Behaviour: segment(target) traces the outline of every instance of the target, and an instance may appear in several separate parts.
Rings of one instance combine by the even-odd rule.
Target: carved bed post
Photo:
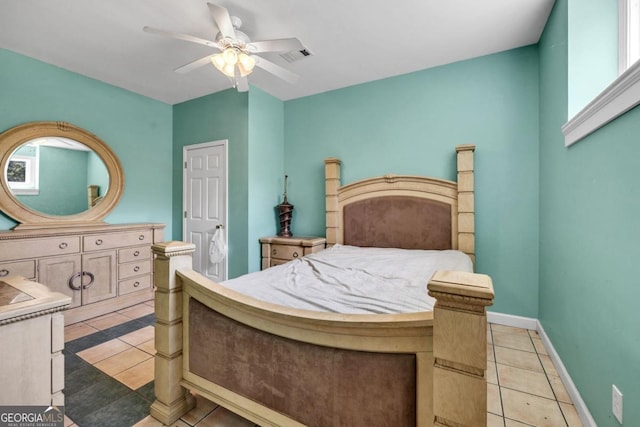
[[[156,256],[154,265],[155,269],[155,345],[156,349],[155,362],[155,393],[156,399],[150,409],[151,415],[165,425],[171,424],[195,406],[195,401],[192,395],[179,384],[182,379],[183,361],[182,323],[183,305],[182,283],[175,273],[177,269],[192,268],[192,254],[195,250],[195,245],[189,243],[172,241],[161,243],[152,246],[152,251]]]
[[[327,248],[337,243],[342,243],[342,236],[340,232],[338,201],[338,190],[341,180],[341,160],[334,158],[325,158],[326,202],[326,236]]]
[[[458,208],[458,249],[470,256],[475,264],[475,240],[474,235],[475,231],[474,222],[474,155],[475,145],[460,145],[456,147],[457,155]]]
[[[493,304],[494,293],[491,278],[485,275],[455,271],[437,271],[428,284],[429,294],[437,300],[434,309],[433,346],[434,362],[434,379],[433,383],[434,397],[433,403],[435,419],[434,426],[451,426],[464,427],[485,426],[487,421],[487,395],[486,372],[487,363],[486,314],[486,307]]]

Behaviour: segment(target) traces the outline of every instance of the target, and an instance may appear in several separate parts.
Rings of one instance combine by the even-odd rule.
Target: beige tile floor
[[[487,386],[488,392],[488,427],[513,427],[528,426],[551,427],[582,427],[575,408],[536,331],[516,328],[489,323],[487,334],[488,348]],[[153,327],[146,327],[78,353],[84,360],[133,389],[140,387],[153,379]],[[172,425],[178,427],[250,427],[254,424],[243,419],[197,395],[197,406]],[[65,340],[69,341],[153,312],[153,303],[146,303],[131,308],[65,327]],[[135,425],[135,427],[161,427],[160,423],[148,416]],[[67,418],[65,427],[74,426],[73,422]]]
[[[505,427],[528,426],[551,427],[582,427],[581,423],[575,408],[537,332],[532,330],[516,328],[494,324],[490,324],[487,332],[488,350],[487,384],[488,390],[488,427]]]

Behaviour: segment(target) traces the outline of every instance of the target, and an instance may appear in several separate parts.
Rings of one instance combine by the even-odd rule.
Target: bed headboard
[[[334,158],[325,159],[326,199],[326,236],[328,245],[343,244],[358,246],[395,247],[410,249],[457,249],[467,254],[474,260],[475,256],[474,219],[474,156],[475,145],[461,145],[456,147],[457,157],[457,182],[420,176],[387,175],[367,179],[341,186],[340,175],[341,160]]]

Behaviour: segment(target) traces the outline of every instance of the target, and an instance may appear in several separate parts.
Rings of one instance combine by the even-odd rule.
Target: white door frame
[[[228,139],[222,139],[224,140],[219,140],[183,146],[183,155],[182,164],[183,176],[182,191],[183,195],[182,220],[182,235],[184,240],[186,233],[186,223],[187,201],[186,183],[187,169],[186,165],[187,159],[187,151],[193,149],[210,148],[208,147],[222,146],[224,150],[225,160],[225,209],[224,216],[225,214],[224,234],[228,246],[230,231],[228,224],[229,223],[228,206],[229,206],[228,179],[229,174],[228,169],[229,162],[228,159]],[[224,280],[228,279],[228,254],[224,260]]]

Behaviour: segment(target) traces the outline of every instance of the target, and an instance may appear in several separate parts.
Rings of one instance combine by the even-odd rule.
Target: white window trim
[[[624,72],[610,85],[562,127],[562,131],[565,137],[565,146],[570,146],[626,112],[640,103],[640,60]]]
[[[618,74],[622,74],[627,68],[640,58],[640,42],[639,38],[640,34],[640,0],[618,0]]]
[[[637,36],[640,23],[638,14],[638,0],[619,0],[618,37],[618,62],[619,76],[605,89],[561,128],[565,138],[565,146],[570,146],[628,111],[640,103],[640,61],[628,65],[637,58],[637,52],[629,52],[632,47],[638,48],[637,43],[630,44],[628,38]]]
[[[629,61],[628,44],[629,18],[628,14],[629,8],[628,0],[619,0],[618,3],[618,74],[621,75],[629,66],[628,59]]]
[[[618,35],[618,63],[619,77],[562,127],[562,131],[565,138],[565,146],[570,146],[615,119],[640,103],[640,67],[638,62],[629,66],[637,57],[637,52],[630,52],[631,48],[638,49],[637,43],[629,44],[629,37],[637,37],[638,33],[638,0],[619,0]]]

